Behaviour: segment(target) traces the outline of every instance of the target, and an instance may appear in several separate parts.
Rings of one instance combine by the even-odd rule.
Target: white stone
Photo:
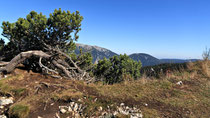
[[[5,106],[0,106],[0,109],[3,109],[4,107]]]
[[[138,113],[135,115],[139,118],[142,118],[144,116],[142,114]]]
[[[80,99],[78,99],[78,102],[82,102],[82,100]]]
[[[184,82],[180,81],[175,84],[179,85],[183,85],[183,83]]]
[[[60,118],[61,117],[57,114],[59,113],[56,113],[56,118]]]
[[[78,104],[76,102],[73,109],[75,111],[77,111],[78,108]]]
[[[80,118],[80,116],[77,112],[75,115],[75,118]]]
[[[95,101],[96,103],[97,99],[96,97],[94,101]]]
[[[117,111],[114,111],[113,115],[115,116],[119,113]]]
[[[69,113],[70,112],[73,111],[70,105],[68,108]]]
[[[121,114],[123,112],[123,108],[121,107],[119,107],[118,110]]]
[[[36,117],[39,118],[43,118],[40,116]]]
[[[124,106],[126,104],[122,103],[121,102],[120,106]]]
[[[62,109],[61,107],[60,112],[64,114],[65,113],[68,111],[63,108]]]
[[[125,111],[120,112],[125,115],[129,115],[129,112]]]
[[[82,104],[80,104],[78,108],[78,110],[79,112],[82,108]]]
[[[70,106],[73,107],[74,106],[74,102],[70,102]]]
[[[101,111],[104,109],[100,106],[98,110]]]
[[[147,102],[146,104],[145,102],[145,106],[148,106]]]
[[[0,118],[8,118],[4,115],[0,115]]]
[[[139,118],[139,117],[132,115],[131,114],[130,118]]]
[[[13,102],[13,98],[12,97],[8,98],[3,97],[1,98],[0,99],[0,106],[4,106],[10,104],[14,103]]]

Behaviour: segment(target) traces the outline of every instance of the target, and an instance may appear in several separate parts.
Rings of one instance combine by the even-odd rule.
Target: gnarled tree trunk
[[[93,79],[89,77],[87,72],[83,70],[81,70],[71,58],[66,54],[58,50],[56,50],[57,53],[64,56],[68,59],[69,59],[71,63],[74,67],[72,67],[64,60],[57,58],[51,58],[53,57],[49,54],[48,54],[45,52],[37,50],[33,50],[35,51],[30,51],[22,52],[16,56],[9,62],[1,62],[0,65],[0,72],[7,73],[9,73],[13,71],[18,65],[22,63],[27,59],[31,58],[32,56],[41,58],[40,59],[39,62],[39,66],[44,69],[48,71],[52,72],[58,75],[63,75],[66,77],[71,79],[86,80],[90,81],[90,79]],[[52,69],[51,69],[43,64],[42,65],[42,60],[43,58],[49,62],[48,65],[54,64],[52,65],[56,68]],[[76,70],[78,71],[73,71]],[[63,73],[58,73],[61,72]],[[1,67],[2,66],[4,67]],[[59,70],[61,71],[58,71]],[[87,78],[84,78],[85,77]]]

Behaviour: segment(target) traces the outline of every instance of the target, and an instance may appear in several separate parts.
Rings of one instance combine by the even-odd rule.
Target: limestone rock
[[[78,105],[79,104],[75,103],[73,110],[76,111],[78,110]]]
[[[0,106],[3,106],[8,105],[13,103],[13,98],[12,97],[8,98],[2,97],[0,99]]]
[[[70,112],[73,111],[70,105],[68,108],[69,113]]]
[[[62,112],[63,114],[67,112],[67,110],[63,108],[61,108],[60,110],[61,114]]]
[[[0,118],[8,118],[4,115],[0,115]]]
[[[70,102],[70,105],[73,109],[74,103],[74,102]]]
[[[97,109],[100,111],[104,110],[103,109],[101,106]]]
[[[175,84],[179,85],[183,85],[183,83],[184,82],[180,81]]]
[[[122,103],[121,102],[120,106],[124,106],[126,104]]]

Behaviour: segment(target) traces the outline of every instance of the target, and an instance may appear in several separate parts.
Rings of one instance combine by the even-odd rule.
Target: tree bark
[[[61,55],[65,56],[66,58],[70,60],[71,64],[73,64],[73,66],[71,66],[64,60],[59,58],[59,56],[55,57],[57,58],[52,58],[53,56],[42,51],[36,50],[33,51],[30,51],[22,52],[16,56],[9,62],[0,62],[0,72],[6,73],[10,73],[20,64],[24,62],[24,60],[25,60],[32,57],[32,56],[41,58],[39,60],[39,62],[37,59],[37,63],[38,61],[40,67],[46,70],[54,73],[57,75],[66,77],[71,79],[84,80],[91,80],[88,75],[87,72],[79,68],[75,62],[66,54],[58,50],[56,52],[60,54]],[[45,62],[47,61],[47,63],[43,64],[42,63],[42,58],[44,58],[46,59]],[[52,69],[48,67],[53,67],[53,69]],[[51,63],[48,63],[49,61]],[[46,65],[48,66],[45,66]],[[61,71],[58,71],[59,70]]]
[[[13,71],[17,65],[21,63],[26,59],[31,57],[32,56],[47,58],[47,59],[50,58],[50,55],[47,54],[42,51],[40,51],[34,50],[36,51],[32,51],[22,52],[16,56],[9,62],[8,63],[5,67],[0,68],[0,72],[4,72],[9,73]]]

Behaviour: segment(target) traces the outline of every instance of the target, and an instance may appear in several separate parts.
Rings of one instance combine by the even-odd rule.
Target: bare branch
[[[51,72],[58,74],[58,72],[54,70],[50,69],[42,64],[41,59],[42,61],[42,57],[40,57],[39,62],[40,67],[42,67]]]
[[[0,67],[0,72],[5,72],[9,73],[13,71],[17,65],[21,63],[26,59],[32,57],[30,56],[42,57],[46,58],[50,58],[50,55],[49,55],[42,51],[28,51],[26,52],[22,52],[12,59],[5,67],[1,68]]]
[[[0,68],[1,66],[5,66],[10,62],[5,62],[1,61],[0,64]]]

